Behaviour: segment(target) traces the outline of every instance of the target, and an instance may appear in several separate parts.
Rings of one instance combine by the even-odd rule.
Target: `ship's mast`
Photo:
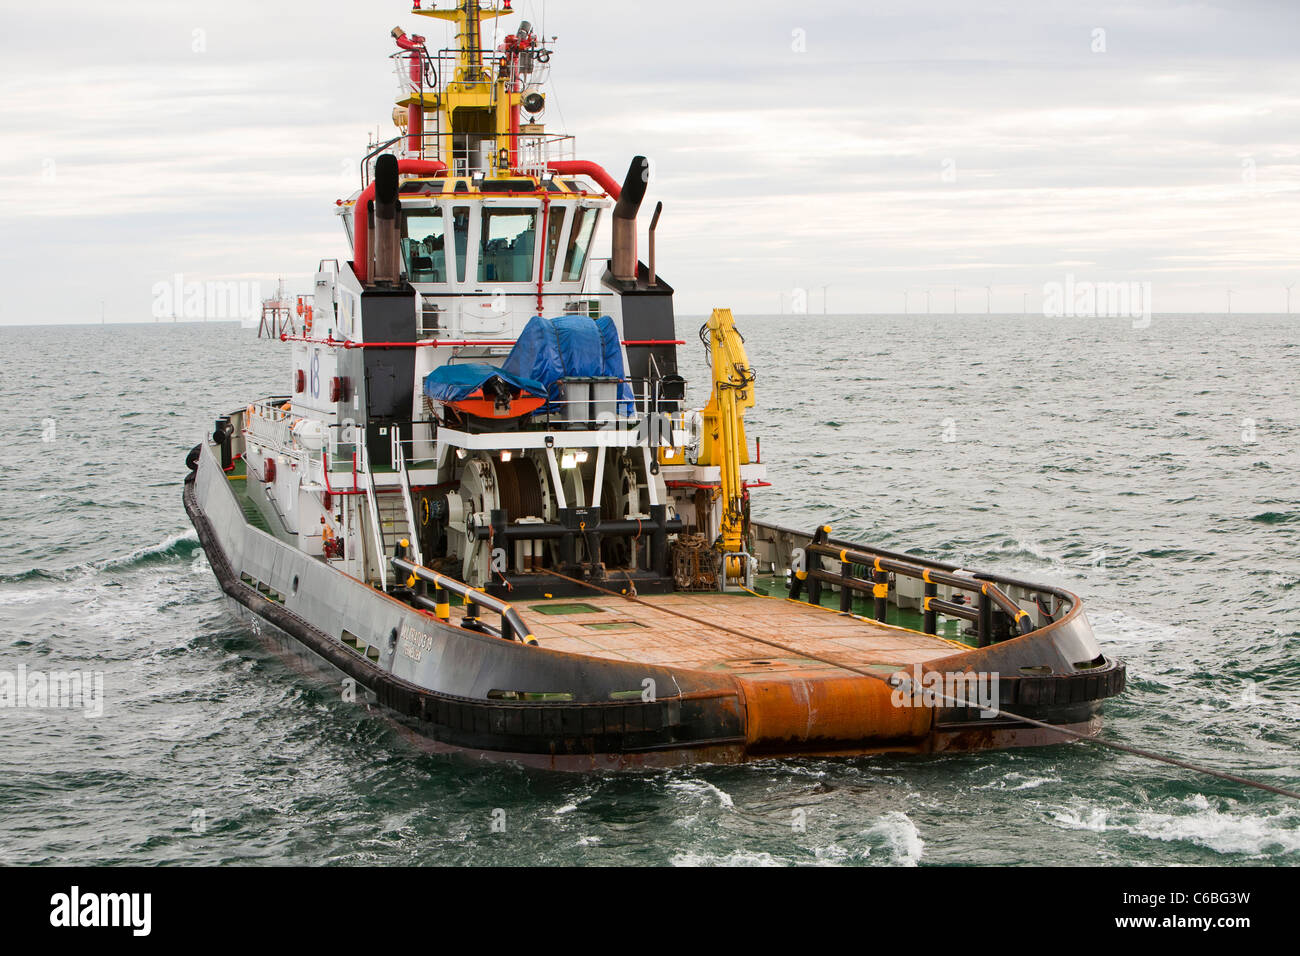
[[[420,91],[398,103],[405,106],[417,99],[425,117],[437,111],[445,120],[437,137],[437,158],[450,161],[453,173],[459,170],[481,172],[488,178],[509,176],[517,169],[520,107],[524,94],[519,68],[520,55],[536,47],[537,41],[530,29],[521,28],[518,34],[507,38],[497,68],[485,63],[482,35],[483,21],[515,13],[507,0],[491,8],[480,7],[480,0],[457,0],[454,9],[421,9],[417,0],[413,14],[456,24],[456,64],[453,77],[441,91]]]
[[[482,68],[481,28],[483,19],[491,19],[513,13],[508,1],[499,9],[482,9],[477,0],[458,0],[457,7],[448,10],[420,9],[417,1],[413,14],[449,21],[457,25],[458,58],[456,80],[461,83],[483,82],[487,77]]]

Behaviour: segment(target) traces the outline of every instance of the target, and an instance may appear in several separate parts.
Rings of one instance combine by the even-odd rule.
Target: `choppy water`
[[[12,415],[0,465],[0,671],[79,669],[104,673],[104,714],[0,709],[0,862],[929,864],[976,863],[1294,864],[1300,860],[1300,805],[1088,746],[921,758],[783,762],[638,775],[566,776],[462,764],[413,752],[385,723],[285,667],[228,614],[179,501],[184,456],[218,411],[285,387],[285,348],[229,326],[0,328],[0,404]],[[1108,706],[1108,735],[1295,788],[1300,782],[1300,510],[1295,483],[1300,464],[1300,320],[1279,316],[1158,317],[1143,331],[1122,320],[917,316],[740,318],[758,374],[759,405],[749,420],[776,485],[755,502],[755,512],[801,528],[829,520],[840,534],[1063,585],[1081,594],[1106,651],[1129,660],[1129,692]],[[682,320],[682,336],[692,342],[696,320]]]

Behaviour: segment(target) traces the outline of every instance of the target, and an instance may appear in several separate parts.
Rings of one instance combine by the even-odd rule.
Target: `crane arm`
[[[742,337],[735,325],[730,309],[714,309],[705,327],[712,365],[713,391],[703,414],[705,434],[713,447],[706,451],[707,463],[720,466],[722,507],[719,544],[725,552],[743,551],[745,526],[741,465],[749,461],[743,421],[745,410],[754,406],[754,373],[749,363]]]

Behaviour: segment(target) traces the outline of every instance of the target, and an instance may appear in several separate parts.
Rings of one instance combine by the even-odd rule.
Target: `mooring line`
[[[1181,760],[1151,751],[1086,734],[998,708],[980,708],[1009,719],[1021,722],[1085,742],[1286,797],[1300,801],[1300,793],[1248,778]],[[788,652],[800,657],[817,661],[883,682],[892,688],[906,687],[906,682],[896,686],[889,679],[873,672],[741,631],[669,608],[655,605],[641,598],[612,590],[547,569],[544,573],[591,589],[604,594],[636,603],[655,611],[665,613],[748,640]],[[969,702],[935,691],[930,691],[937,698],[958,706],[968,706]],[[751,594],[774,600],[782,600],[778,596]],[[826,612],[840,614],[832,609],[822,607]]]

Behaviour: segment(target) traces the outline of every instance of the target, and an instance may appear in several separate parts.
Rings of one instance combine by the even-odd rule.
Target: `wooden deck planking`
[[[958,653],[959,648],[942,639],[839,614],[834,611],[789,601],[741,595],[679,594],[641,596],[643,604],[599,594],[590,597],[518,602],[516,607],[544,648],[622,661],[701,668],[725,667],[736,672],[779,670],[785,668],[830,668],[804,657],[809,654],[857,667],[892,668],[925,662]],[[663,608],[788,646],[793,653],[667,613]],[[594,612],[557,615],[542,613],[537,607],[580,603],[600,609]],[[593,628],[585,625],[621,623],[626,629]],[[751,661],[773,662],[751,666]]]

